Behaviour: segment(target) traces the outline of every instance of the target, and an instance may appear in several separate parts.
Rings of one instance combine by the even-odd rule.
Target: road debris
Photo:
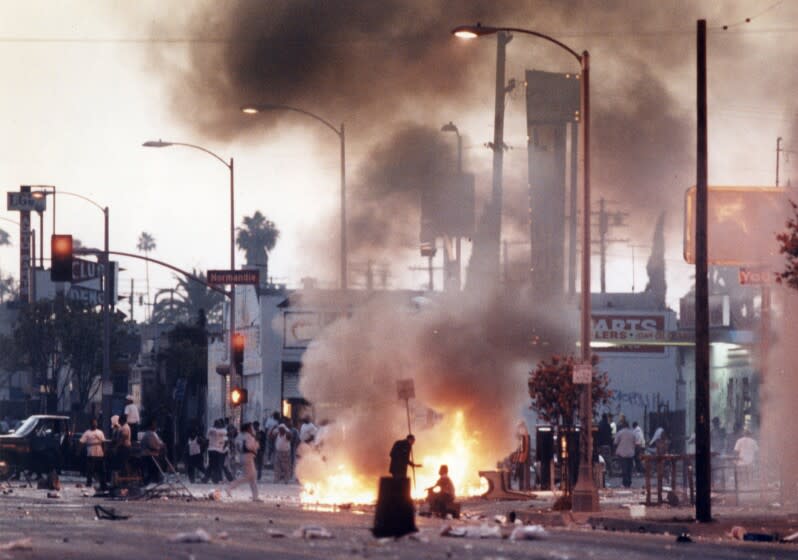
[[[515,527],[509,537],[511,541],[530,540],[536,540],[546,536],[546,531],[542,525],[524,525]]]
[[[32,539],[28,537],[11,541],[0,545],[0,551],[25,550],[33,550]]]
[[[267,531],[267,535],[271,538],[282,538],[286,537],[286,533],[285,532],[278,529],[269,528]]]
[[[500,526],[491,526],[484,524],[478,527],[472,526],[461,526],[457,527],[450,525],[444,525],[440,531],[441,536],[476,539],[503,538]]]
[[[293,536],[308,539],[332,539],[333,537],[332,533],[322,526],[312,526],[304,526],[293,533]]]
[[[192,532],[179,533],[168,539],[173,542],[190,543],[207,543],[211,542],[211,536],[204,530],[199,528]]]
[[[102,519],[105,520],[124,520],[129,519],[129,516],[125,515],[118,514],[114,508],[107,508],[102,506],[98,504],[94,506],[95,515],[98,520]]]

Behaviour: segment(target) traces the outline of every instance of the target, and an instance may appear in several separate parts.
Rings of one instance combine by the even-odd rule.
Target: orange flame
[[[425,499],[426,489],[432,487],[438,479],[438,467],[444,464],[448,465],[449,473],[459,496],[477,496],[487,491],[487,483],[478,476],[478,470],[485,468],[484,459],[479,452],[479,443],[477,438],[467,433],[463,411],[457,411],[452,416],[418,438],[414,462],[422,464],[422,468],[416,469],[412,495],[414,499]],[[302,503],[335,505],[346,504],[372,504],[376,502],[376,483],[372,476],[365,476],[358,473],[356,466],[342,462],[335,467],[333,472],[320,477],[316,480],[305,481],[301,497]]]

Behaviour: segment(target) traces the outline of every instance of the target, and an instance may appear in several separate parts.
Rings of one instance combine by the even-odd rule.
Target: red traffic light
[[[55,234],[51,236],[51,280],[55,282],[72,282],[73,251],[73,239],[72,235],[63,235]]]
[[[230,401],[233,406],[238,406],[247,402],[248,398],[248,390],[238,387],[233,387],[230,392]]]

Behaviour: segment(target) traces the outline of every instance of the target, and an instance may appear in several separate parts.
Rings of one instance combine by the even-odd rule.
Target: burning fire
[[[491,467],[479,449],[479,440],[472,434],[467,433],[463,411],[457,411],[432,428],[419,432],[414,450],[414,462],[424,465],[415,470],[415,482],[412,493],[413,499],[425,499],[427,489],[437,482],[439,465],[448,464],[449,475],[455,486],[458,496],[477,496],[487,491],[487,482],[478,476],[478,470]],[[325,469],[328,473],[315,480],[305,482],[300,501],[310,504],[371,504],[376,502],[377,481],[374,477],[359,474],[355,465],[341,461],[334,467],[329,466]],[[387,477],[387,448],[385,473]]]

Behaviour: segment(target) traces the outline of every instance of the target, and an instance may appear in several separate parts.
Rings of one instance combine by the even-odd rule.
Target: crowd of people
[[[273,482],[290,483],[296,480],[296,467],[301,444],[319,447],[324,426],[317,427],[309,417],[304,417],[298,427],[291,419],[274,412],[262,422],[245,422],[239,428],[228,418],[219,418],[205,431],[197,421],[191,423],[184,438],[175,443],[170,455],[175,465],[182,461],[190,482],[219,484],[226,481],[225,489],[228,493],[239,485],[249,483],[253,500],[258,500],[257,482],[262,480],[264,469],[273,469]],[[111,416],[111,430],[108,436],[101,430],[97,419],[91,419],[89,428],[78,439],[85,459],[86,484],[90,487],[97,483],[101,492],[106,491],[111,483],[113,471],[122,476],[140,476],[143,485],[161,482],[165,471],[174,467],[167,457],[167,445],[159,434],[155,419],[150,417],[140,430],[141,416],[132,396],[128,396],[124,414]],[[168,429],[161,433],[170,436]]]

